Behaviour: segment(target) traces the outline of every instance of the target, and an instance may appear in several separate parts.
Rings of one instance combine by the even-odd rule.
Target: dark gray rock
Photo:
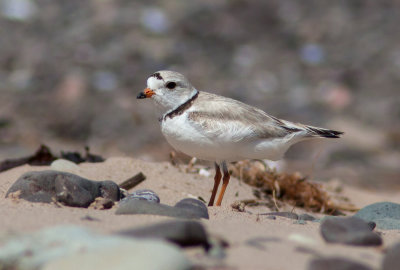
[[[372,231],[371,227],[368,223],[361,219],[356,217],[348,217],[344,218],[340,217],[333,217],[329,218],[325,218],[322,222],[320,226],[321,234],[326,241],[330,243],[341,243],[350,245],[365,246],[377,246],[382,244],[382,239],[379,235]]]
[[[148,189],[140,189],[142,190],[137,190],[127,195],[123,200],[123,201],[132,200],[145,200],[151,202],[160,203],[160,199],[158,195],[153,191]]]
[[[371,231],[375,229],[376,227],[376,223],[371,221],[372,222],[367,222],[368,226],[370,227]]]
[[[186,198],[176,203],[175,207],[183,209],[185,209],[191,212],[196,213],[197,216],[207,219],[209,219],[208,209],[206,205],[201,201],[196,199],[190,198]]]
[[[377,228],[390,230],[395,229],[400,230],[400,204],[393,203],[389,202],[378,202],[380,203],[375,203],[367,206],[359,210],[354,216],[361,218],[367,221],[371,221],[376,223]]]
[[[210,247],[207,234],[205,229],[202,224],[196,221],[170,221],[153,225],[121,231],[116,234],[121,235],[128,236],[138,238],[153,238],[166,240],[174,243],[182,247],[195,246],[203,246],[206,250]]]
[[[382,269],[385,270],[398,270],[400,265],[400,243],[398,243],[393,246],[392,246],[387,250],[387,254],[385,256],[383,260],[383,264]]]
[[[313,259],[310,263],[308,267],[308,270],[371,270],[373,269],[363,264],[347,259],[342,258],[338,258],[332,257],[334,258],[321,258]]]
[[[147,214],[165,216],[181,218],[203,218],[208,219],[208,215],[204,217],[204,214],[197,211],[193,211],[191,209],[176,207],[169,206],[164,204],[151,202],[143,200],[127,200],[129,201],[124,201],[120,203],[118,208],[115,214]]]
[[[38,202],[49,203],[55,200],[64,204],[64,205],[78,207],[88,207],[97,197],[101,197],[116,201],[120,200],[120,191],[118,185],[111,181],[92,181],[70,173],[48,170],[49,171],[28,172],[22,175],[11,187],[6,194],[6,198],[12,193],[17,194],[19,198],[34,202]]]

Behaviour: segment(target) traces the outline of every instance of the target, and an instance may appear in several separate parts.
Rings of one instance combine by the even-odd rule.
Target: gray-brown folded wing
[[[193,108],[188,114],[188,118],[191,125],[206,136],[225,138],[234,141],[268,138],[280,138],[285,136],[290,133],[301,130],[294,127],[288,126],[282,121],[267,114],[263,111],[235,100],[211,94],[205,92],[201,92],[198,98],[195,102]]]

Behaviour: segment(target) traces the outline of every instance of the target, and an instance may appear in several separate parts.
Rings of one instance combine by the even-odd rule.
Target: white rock
[[[315,245],[318,243],[313,239],[304,235],[296,233],[293,233],[289,235],[288,239],[291,241],[306,245],[310,246]]]
[[[77,174],[79,174],[81,171],[80,167],[78,165],[71,161],[63,159],[58,159],[54,161],[53,161],[50,166],[52,170],[67,172]]]
[[[204,177],[209,177],[210,176],[210,172],[207,170],[203,168],[202,167],[199,171],[199,175],[206,176]]]

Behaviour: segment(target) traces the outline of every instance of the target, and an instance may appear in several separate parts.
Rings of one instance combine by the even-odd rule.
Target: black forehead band
[[[154,77],[160,80],[163,80],[162,75],[161,77],[160,73],[157,72],[153,74],[152,73],[151,77]]]

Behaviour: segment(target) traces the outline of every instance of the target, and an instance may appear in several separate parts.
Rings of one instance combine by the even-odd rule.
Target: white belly
[[[168,118],[162,122],[161,127],[162,132],[169,144],[177,150],[194,157],[201,159],[219,162],[226,161],[237,161],[245,159],[261,159],[278,160],[282,158],[284,154],[291,145],[301,140],[300,138],[296,138],[295,134],[287,136],[283,138],[267,139],[257,139],[238,141],[230,140],[229,135],[225,136],[212,137],[210,134],[205,134],[196,129],[191,125],[186,123],[187,119],[185,113],[172,119]]]

